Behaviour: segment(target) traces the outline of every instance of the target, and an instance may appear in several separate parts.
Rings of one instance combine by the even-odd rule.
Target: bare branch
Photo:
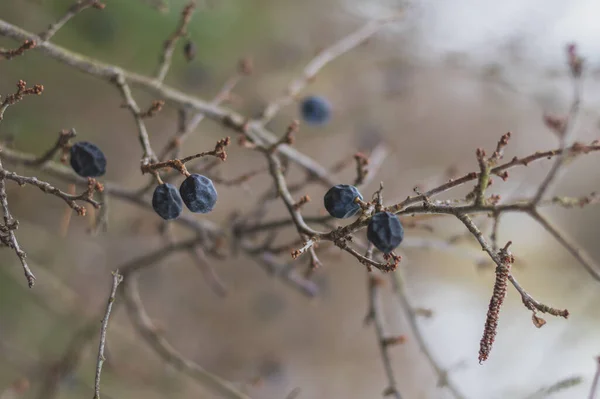
[[[553,165],[538,189],[532,202],[535,206],[542,200],[544,195],[548,192],[551,184],[556,180],[558,172],[564,164],[567,158],[567,152],[565,150],[568,146],[574,133],[574,124],[579,112],[581,96],[581,80],[580,78],[581,72],[573,75],[573,98],[571,107],[569,111],[568,115],[557,131],[559,138],[561,152],[555,160]]]
[[[123,74],[116,74],[112,80],[119,89],[125,103],[124,107],[128,108],[131,112],[135,120],[137,127],[139,140],[143,150],[142,162],[142,166],[152,162],[156,162],[157,158],[151,146],[147,130],[143,120],[144,118],[135,100]]]
[[[99,346],[96,366],[95,383],[95,390],[94,399],[100,399],[100,383],[102,368],[105,358],[105,354],[106,338],[109,320],[115,299],[118,286],[123,280],[123,276],[119,274],[118,269],[112,273],[113,277],[112,285],[106,308],[106,312],[102,321]]]
[[[589,395],[589,399],[596,399],[598,390],[598,387],[600,383],[600,356],[598,356],[597,358],[596,356],[597,367],[595,375],[591,386]]]
[[[50,40],[70,19],[74,17],[81,12],[86,9],[92,7],[96,9],[101,10],[106,6],[98,0],[79,0],[71,6],[63,17],[62,17],[56,22],[50,25],[47,30],[39,34],[39,38],[44,42]]]
[[[112,81],[117,77],[116,81],[126,81],[134,85],[140,86],[157,97],[162,98],[180,106],[186,106],[237,131],[242,131],[244,126],[248,127],[248,134],[251,139],[261,144],[271,145],[278,139],[259,123],[248,123],[247,118],[230,110],[222,108],[164,85],[152,78],[141,75],[85,57],[45,41],[37,46],[38,51],[71,67],[101,79]],[[330,186],[336,183],[328,177],[328,171],[317,162],[304,154],[286,145],[279,147],[279,152],[314,175],[316,179]],[[34,40],[37,36],[0,19],[0,36],[5,36],[17,40]],[[149,145],[143,145],[146,152],[150,154]],[[139,128],[142,140],[147,136]],[[135,107],[134,115],[139,115],[139,108]],[[120,87],[124,92],[126,87]]]
[[[14,220],[9,210],[4,177],[0,177],[0,202],[3,212],[4,225],[0,225],[0,242],[8,246],[14,250],[21,263],[26,278],[28,282],[29,287],[32,288],[35,281],[35,276],[31,271],[26,261],[26,254],[21,248],[17,240],[14,230],[16,230],[18,226],[18,221]],[[0,161],[0,171],[2,168],[2,164]]]
[[[564,232],[560,231],[545,217],[536,210],[533,210],[528,213],[565,248],[585,269],[595,280],[600,281],[600,271],[591,256],[569,239]]]
[[[368,276],[368,309],[365,321],[367,323],[373,322],[374,323],[377,340],[386,375],[388,382],[388,386],[384,392],[384,396],[391,396],[397,399],[403,399],[398,389],[390,356],[389,350],[392,343],[402,343],[404,339],[403,336],[390,338],[396,338],[398,342],[393,342],[388,336],[385,331],[384,321],[380,301],[380,287],[382,283],[381,279],[370,274]],[[366,257],[370,258],[369,252],[373,249],[367,251]]]
[[[16,174],[16,173],[7,171],[0,167],[0,178],[14,181],[21,186],[30,185],[37,187],[45,193],[53,195],[62,199],[74,210],[81,216],[85,215],[86,211],[85,207],[78,205],[76,201],[81,201],[89,203],[96,208],[100,208],[101,204],[93,199],[93,194],[97,191],[103,191],[103,186],[94,179],[89,178],[88,183],[88,189],[80,195],[72,195],[64,192],[44,181],[41,181],[35,177],[27,177]]]
[[[226,161],[227,155],[225,149],[230,143],[230,136],[220,140],[216,144],[214,150],[203,152],[180,159],[168,160],[168,161],[153,163],[142,165],[142,173],[150,173],[165,168],[171,168],[179,171],[185,175],[189,175],[185,166],[186,163],[201,157],[209,156],[213,156],[220,159],[222,161]]]
[[[163,51],[161,54],[160,62],[156,74],[156,80],[159,82],[163,82],[170,68],[173,55],[177,43],[179,39],[187,35],[187,27],[191,20],[194,11],[196,7],[195,1],[190,1],[184,8],[181,14],[181,18],[177,28],[173,34],[165,41]]]

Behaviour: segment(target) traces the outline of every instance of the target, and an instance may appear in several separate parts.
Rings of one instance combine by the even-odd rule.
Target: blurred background
[[[186,63],[180,41],[166,83],[204,99],[213,98],[243,56],[252,56],[256,71],[234,90],[239,99],[228,106],[255,117],[269,101],[280,95],[316,52],[375,18],[385,17],[406,5],[406,16],[324,69],[304,93],[325,96],[333,105],[333,119],[324,127],[302,126],[295,146],[328,167],[383,140],[391,151],[377,177],[362,191],[366,198],[384,181],[386,201],[400,200],[411,194],[414,186],[431,187],[447,179],[449,167],[461,173],[476,170],[475,149],[480,146],[492,151],[501,134],[513,132],[506,158],[557,147],[556,137],[542,123],[543,112],[566,112],[572,91],[565,61],[565,44],[575,42],[586,61],[582,111],[577,123],[576,140],[587,142],[599,137],[599,126],[600,26],[595,22],[600,6],[593,1],[519,1],[429,0],[407,5],[395,0],[214,0],[195,14],[189,29],[198,56]],[[387,385],[373,329],[362,324],[368,306],[365,268],[345,253],[332,249],[321,257],[325,265],[312,276],[321,293],[315,298],[305,298],[242,254],[212,264],[229,291],[223,299],[210,290],[187,253],[174,255],[145,271],[140,282],[146,309],[168,340],[186,356],[259,399],[282,399],[297,387],[301,398],[378,398]],[[418,319],[419,329],[437,364],[466,398],[584,398],[588,393],[600,348],[599,285],[540,227],[526,216],[515,214],[502,219],[499,242],[514,241],[515,276],[538,301],[571,311],[569,320],[547,317],[548,324],[537,330],[515,291],[509,288],[494,349],[484,366],[476,361],[495,273],[471,237],[448,247],[447,241],[464,229],[452,218],[431,221],[433,232],[417,229],[407,230],[400,270],[412,306],[426,310]],[[91,217],[73,217],[65,238],[59,231],[66,209],[60,199],[8,183],[8,195],[13,215],[20,221],[18,237],[38,278],[34,290],[27,289],[17,258],[7,248],[0,251],[0,397],[43,398],[42,383],[81,327],[102,314],[111,279],[109,272],[130,259],[157,248],[162,243],[156,214],[116,200],[110,201],[109,232],[96,236],[87,235]],[[39,154],[51,147],[61,129],[76,128],[79,139],[93,141],[105,151],[110,164],[105,178],[133,190],[146,184],[139,174],[140,149],[133,121],[114,87],[34,52],[0,63],[0,94],[11,94],[18,79],[45,85],[43,95],[9,108],[0,126],[0,136],[20,150]],[[63,27],[52,41],[73,51],[146,75],[154,73],[163,43],[176,26],[184,1],[167,0],[168,10],[158,11],[151,0],[107,1],[104,11],[86,10]],[[102,390],[106,398],[213,398],[218,396],[165,364],[134,331],[123,308],[118,306],[111,320]],[[385,317],[390,335],[407,334],[407,342],[392,349],[393,362],[403,399],[451,398],[418,346],[398,300],[389,283],[383,287]],[[0,18],[32,32],[41,32],[73,3],[69,0],[1,0]],[[595,207],[544,211],[596,259],[600,259],[597,237],[600,214]],[[225,225],[232,213],[253,207],[272,181],[263,174],[242,187],[219,186],[219,203],[212,214],[194,216]],[[578,196],[597,190],[600,177],[599,159],[593,153],[570,164],[552,194]],[[97,337],[85,348],[79,367],[60,382],[59,398],[92,397]],[[510,199],[532,194],[551,164],[544,161],[513,171],[507,183],[495,182],[492,191]],[[265,165],[264,157],[233,144],[218,172],[229,179]],[[161,148],[177,127],[177,110],[168,106],[147,124],[154,149]],[[184,155],[212,148],[216,140],[230,133],[214,122],[204,121],[185,146]],[[304,215],[322,215],[324,187],[313,185],[305,192],[315,199],[304,207]],[[290,120],[299,117],[297,105],[288,106],[268,126],[274,133],[283,133]],[[527,396],[573,376],[582,378],[576,386],[549,396]],[[145,109],[155,98],[135,89],[136,101]],[[268,220],[286,215],[282,202],[271,205]],[[353,165],[337,175],[341,183],[350,183],[355,175]],[[441,198],[461,198],[470,185]],[[295,237],[291,228],[281,238],[282,244]],[[14,48],[15,43],[0,37],[0,46]],[[299,259],[296,266],[303,272],[307,260]],[[174,237],[183,237],[186,232],[173,229]],[[65,191],[65,183],[52,181]]]

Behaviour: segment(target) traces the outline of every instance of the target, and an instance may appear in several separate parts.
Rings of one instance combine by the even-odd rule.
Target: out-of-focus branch
[[[380,300],[380,287],[383,281],[378,277],[368,274],[368,291],[369,305],[367,314],[365,319],[365,323],[374,323],[379,348],[387,379],[388,385],[384,391],[384,396],[390,396],[396,399],[403,399],[398,389],[389,351],[390,347],[394,345],[404,343],[405,337],[403,336],[391,337],[386,334]],[[371,258],[367,253],[366,257]]]
[[[140,296],[136,272],[126,273],[122,289],[131,321],[138,332],[155,351],[159,355],[167,362],[177,369],[193,378],[203,385],[211,389],[220,394],[223,398],[232,399],[250,399],[249,397],[237,389],[229,382],[224,380],[209,372],[194,362],[186,358],[181,354],[159,333],[157,328],[153,324],[145,310]]]
[[[103,364],[105,360],[105,353],[106,339],[109,320],[115,299],[118,287],[123,280],[123,276],[117,270],[112,273],[113,277],[112,285],[109,297],[107,303],[106,311],[103,319],[101,323],[100,338],[97,360],[96,365],[95,383],[94,387],[95,387],[94,399],[100,399],[100,383]]]
[[[205,281],[215,294],[221,297],[225,297],[228,293],[228,290],[221,280],[213,266],[210,263],[205,254],[203,249],[199,246],[196,246],[188,250],[192,258],[205,279]]]
[[[525,399],[545,399],[549,397],[554,394],[561,392],[564,390],[571,388],[582,383],[583,378],[578,376],[576,377],[570,377],[559,381],[549,386],[540,389],[534,393],[526,397]]]
[[[41,41],[48,41],[71,19],[84,10],[92,7],[96,9],[100,10],[104,9],[105,5],[98,0],[79,0],[72,5],[67,11],[64,16],[54,23],[49,26],[48,29],[38,35]]]
[[[434,371],[437,377],[437,386],[448,389],[455,399],[467,399],[461,392],[459,388],[453,383],[448,374],[448,370],[443,369],[438,363],[434,357],[422,334],[421,334],[417,319],[417,313],[410,302],[406,293],[404,284],[401,272],[397,272],[389,275],[395,295],[409,323],[415,339],[421,351],[427,359]]]
[[[564,120],[559,120],[559,124],[546,123],[551,126],[559,138],[559,146],[562,151],[556,158],[550,170],[543,181],[539,186],[532,202],[535,206],[542,200],[544,195],[548,192],[550,185],[554,183],[560,170],[567,159],[566,153],[564,150],[568,146],[575,131],[573,127],[576,119],[579,113],[581,98],[581,75],[582,61],[576,53],[576,49],[574,45],[568,45],[567,50],[569,64],[573,81],[573,97],[571,106],[567,116]]]
[[[598,387],[600,383],[600,356],[598,356],[597,358],[596,356],[597,367],[596,372],[594,376],[593,382],[592,382],[589,395],[589,399],[596,399],[598,391]]]
[[[284,107],[290,104],[294,99],[316,76],[327,64],[356,47],[373,35],[379,31],[382,27],[391,22],[397,21],[403,14],[399,13],[387,18],[371,22],[358,30],[348,35],[322,51],[312,60],[306,65],[301,76],[293,80],[289,85],[284,95],[278,98],[269,104],[263,112],[259,122],[264,125],[274,118],[279,111]]]
[[[184,8],[182,11],[180,21],[174,33],[165,41],[163,51],[161,54],[160,62],[156,74],[156,80],[159,82],[163,82],[170,68],[173,55],[178,40],[187,34],[187,27],[191,20],[194,11],[196,7],[195,1],[190,1]]]

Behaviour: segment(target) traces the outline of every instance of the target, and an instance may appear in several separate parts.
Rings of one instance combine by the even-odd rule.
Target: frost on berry
[[[391,253],[402,241],[404,237],[404,229],[397,215],[389,212],[379,212],[374,215],[369,223],[367,230],[367,238],[377,249],[386,254]]]
[[[341,219],[351,217],[357,214],[360,209],[360,205],[355,202],[356,197],[363,199],[361,194],[355,186],[341,184],[333,187],[328,190],[324,197],[324,204],[326,209],[331,216]]]
[[[156,187],[152,199],[152,206],[156,213],[165,220],[169,220],[176,219],[181,214],[183,207],[183,202],[179,192],[176,187],[169,183],[164,183]]]
[[[197,174],[191,174],[182,183],[179,190],[183,201],[190,211],[197,213],[209,213],[215,206],[217,199],[217,193],[212,181],[207,177]]]
[[[331,104],[325,98],[317,96],[308,96],[301,101],[300,110],[303,120],[309,124],[318,125],[324,124],[329,121],[331,114]]]
[[[77,142],[70,148],[70,164],[74,171],[79,175],[83,177],[96,177],[103,176],[106,171],[106,159],[104,154],[96,145],[89,142]]]

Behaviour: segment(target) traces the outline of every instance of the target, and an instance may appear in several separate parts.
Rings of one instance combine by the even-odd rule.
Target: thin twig
[[[597,367],[595,375],[593,381],[591,385],[589,396],[589,399],[596,399],[598,390],[598,387],[600,383],[600,356],[598,356],[597,358],[596,356]]]
[[[7,196],[5,186],[5,178],[0,176],[0,202],[3,212],[4,225],[0,225],[0,242],[8,246],[14,250],[21,263],[26,278],[28,282],[29,287],[32,288],[35,281],[35,276],[31,271],[26,261],[26,253],[21,248],[14,232],[18,226],[18,222],[12,216],[9,209]],[[0,170],[2,170],[2,164],[0,161]]]
[[[62,17],[56,22],[50,25],[47,30],[39,34],[39,38],[44,42],[50,40],[70,19],[74,17],[79,13],[88,8],[92,7],[96,9],[101,10],[106,6],[98,0],[80,0],[75,3],[67,10],[66,14]]]
[[[143,119],[144,119],[139,107],[135,101],[135,100],[123,74],[118,74],[113,77],[113,81],[118,88],[125,102],[124,106],[130,110],[135,120],[138,131],[138,137],[143,150],[142,161],[142,166],[152,162],[156,162],[157,158],[151,146],[147,130]]]
[[[93,194],[97,191],[103,191],[103,186],[90,177],[87,190],[81,194],[77,195],[72,195],[64,192],[53,186],[49,183],[40,180],[35,177],[28,177],[19,175],[13,172],[6,171],[0,165],[0,179],[12,180],[21,186],[28,185],[37,187],[45,193],[50,194],[62,199],[70,207],[80,215],[86,215],[86,208],[77,204],[77,201],[81,201],[89,203],[96,208],[100,208],[101,204],[97,201],[93,199]]]
[[[397,399],[403,399],[397,387],[397,383],[389,351],[390,346],[395,343],[401,343],[393,340],[385,333],[385,329],[381,306],[380,291],[380,287],[382,283],[381,279],[368,273],[368,311],[365,320],[366,323],[372,322],[374,323],[377,340],[388,384],[384,392],[384,396],[391,396]],[[402,341],[404,337],[400,336],[396,341]],[[370,258],[369,254],[365,255]]]
[[[600,271],[591,256],[585,251],[579,247],[567,237],[564,231],[560,231],[545,217],[536,210],[529,211],[529,213],[533,219],[537,221],[547,231],[576,259],[595,280],[600,281]]]
[[[13,58],[24,54],[26,51],[36,47],[36,43],[34,40],[26,39],[22,45],[15,49],[0,49],[0,57],[5,58],[3,59],[9,60]]]
[[[112,285],[109,297],[107,303],[106,312],[102,321],[100,339],[97,360],[96,366],[94,399],[100,399],[100,382],[103,364],[106,359],[104,354],[105,350],[108,325],[109,320],[115,299],[118,286],[123,281],[123,277],[117,270],[112,273],[113,277]]]
[[[170,68],[174,51],[179,38],[184,37],[187,33],[187,27],[191,20],[194,11],[196,7],[195,1],[190,1],[184,8],[181,14],[181,18],[175,32],[165,41],[163,51],[161,54],[160,62],[156,74],[156,80],[159,82],[163,82]]]
[[[196,246],[188,251],[204,278],[207,284],[215,294],[221,297],[227,296],[228,290],[210,263],[205,254],[203,249],[199,246]]]
[[[70,139],[74,138],[76,135],[75,129],[70,129],[61,131],[55,145],[40,157],[29,162],[24,163],[24,165],[33,167],[37,167],[49,161],[54,157],[56,153],[62,150],[65,150],[69,144]]]
[[[535,206],[542,200],[544,195],[548,192],[551,184],[556,180],[558,172],[563,166],[567,158],[567,153],[565,150],[568,146],[574,133],[575,118],[579,115],[581,91],[580,87],[581,83],[581,78],[578,76],[573,78],[573,92],[574,90],[572,104],[567,117],[558,132],[561,152],[556,158],[550,170],[538,188],[533,200],[532,202]]]
[[[401,306],[408,320],[409,324],[420,350],[424,355],[433,369],[437,377],[437,386],[447,388],[451,393],[455,399],[465,399],[465,396],[461,393],[459,388],[450,380],[448,371],[439,366],[424,338],[418,325],[417,316],[415,309],[410,302],[406,293],[404,284],[400,271],[389,275],[391,280],[395,295]]]

